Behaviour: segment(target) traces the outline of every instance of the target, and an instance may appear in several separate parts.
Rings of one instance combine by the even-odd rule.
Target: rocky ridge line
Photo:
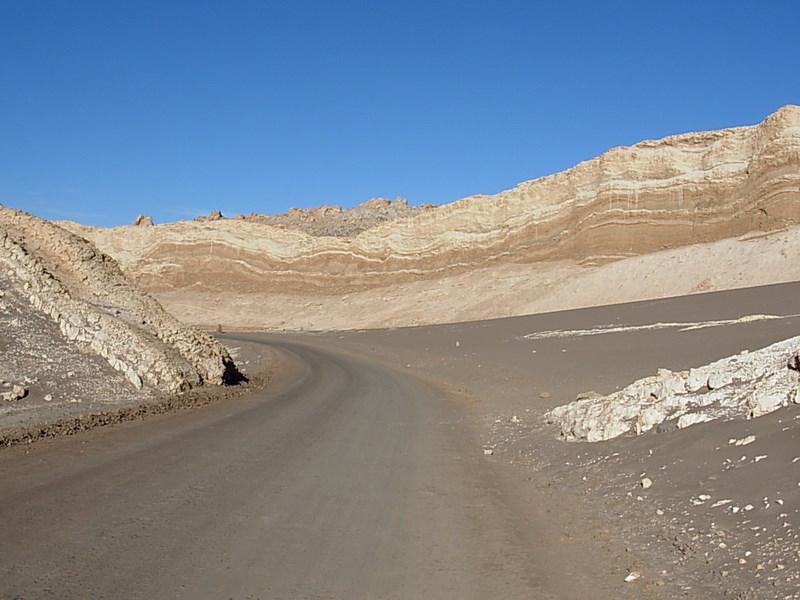
[[[661,432],[719,419],[756,418],[793,403],[800,403],[800,337],[794,337],[753,352],[746,352],[686,371],[676,372],[661,368],[656,375],[638,380],[621,390],[606,396],[589,393],[581,395],[576,401],[550,410],[545,416],[546,422],[557,425],[563,438],[569,441],[584,440],[590,442],[602,441],[628,434],[642,434],[656,428]]]
[[[495,264],[524,264],[565,259],[590,264],[758,232],[774,231],[800,224],[800,106],[785,106],[757,125],[673,136],[614,149],[563,172],[529,181],[493,196],[473,196],[374,226],[351,237],[318,237],[245,219],[224,219],[201,222],[181,222],[145,227],[91,228],[73,224],[66,225],[119,260],[123,268],[150,291],[186,290],[190,293],[202,291],[263,292],[265,279],[270,281],[270,292],[316,293],[334,289],[339,293],[452,275]]]
[[[314,237],[331,237],[350,238],[381,224],[397,219],[417,216],[435,207],[431,205],[410,206],[407,200],[400,198],[393,200],[382,198],[373,198],[350,209],[343,209],[337,205],[325,205],[309,208],[292,208],[286,213],[270,215],[257,213],[251,213],[247,215],[233,215],[232,219],[267,225],[280,229],[298,231]],[[194,220],[198,221],[215,221],[224,218],[220,211],[215,211],[208,215]]]
[[[183,325],[163,310],[159,303],[128,282],[113,259],[101,253],[89,242],[55,225],[21,211],[0,207],[0,262],[34,308],[46,314],[59,325],[61,332],[66,339],[80,342],[93,352],[105,358],[112,367],[122,373],[137,388],[148,386],[164,392],[184,391],[204,383],[217,384],[233,383],[242,378],[227,351],[209,334]]]

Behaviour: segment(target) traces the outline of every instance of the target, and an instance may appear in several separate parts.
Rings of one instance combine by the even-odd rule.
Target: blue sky
[[[412,203],[448,203],[467,195],[499,192],[525,180],[560,171],[613,147],[681,132],[754,124],[784,104],[800,103],[800,2],[473,2],[469,1],[365,2],[50,1],[0,0],[0,203],[50,218],[68,218],[94,225],[128,224],[140,213],[150,214],[158,224],[222,210],[225,215],[254,212],[272,213],[324,204],[355,205],[372,197],[405,197]]]

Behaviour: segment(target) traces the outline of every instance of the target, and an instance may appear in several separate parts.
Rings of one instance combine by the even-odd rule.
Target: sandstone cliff
[[[295,230],[277,228],[255,220],[224,219],[199,222],[181,222],[149,227],[102,229],[66,224],[118,260],[123,269],[182,315],[189,314],[174,301],[202,306],[200,322],[238,325],[214,305],[223,301],[222,293],[263,306],[265,298],[281,298],[273,304],[280,311],[264,317],[261,326],[331,326],[325,315],[330,299],[368,294],[363,304],[381,312],[381,290],[391,286],[418,286],[415,296],[398,295],[401,306],[433,292],[444,278],[465,277],[477,269],[493,266],[483,277],[492,280],[495,267],[512,267],[516,274],[509,290],[543,271],[599,265],[630,257],[750,234],[777,231],[800,224],[800,106],[785,106],[758,125],[674,136],[614,149],[563,172],[524,183],[494,196],[474,196],[371,227],[352,237],[317,237]],[[323,297],[315,322],[300,323],[292,317],[298,304],[290,299],[310,295]],[[521,313],[532,299],[523,295],[514,300],[519,306],[498,305],[475,316],[481,318]],[[390,319],[368,322],[356,320],[350,326],[411,323],[399,306]],[[440,307],[431,307],[437,321],[458,319]]]
[[[241,377],[227,351],[209,334],[183,325],[165,311],[159,303],[127,280],[113,259],[97,250],[91,243],[55,225],[20,211],[0,207],[0,264],[8,274],[2,279],[28,300],[32,307],[46,314],[59,325],[62,335],[68,340],[80,342],[87,351],[101,356],[136,388],[148,387],[164,392],[182,391],[204,383],[215,384],[233,383]]]

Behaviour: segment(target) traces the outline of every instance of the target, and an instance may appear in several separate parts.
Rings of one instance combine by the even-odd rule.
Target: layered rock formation
[[[563,437],[568,440],[602,441],[627,434],[642,434],[658,426],[667,431],[670,427],[684,428],[697,423],[737,417],[754,418],[767,414],[787,405],[800,402],[800,337],[795,337],[750,353],[744,353],[682,372],[660,369],[657,375],[638,380],[621,390],[605,397],[589,394],[569,404],[557,407],[545,414],[547,421],[558,426]]]
[[[423,284],[434,291],[442,277],[456,277],[487,266],[517,265],[521,277],[531,277],[535,265],[593,265],[667,249],[731,238],[754,232],[763,233],[800,225],[800,107],[786,106],[754,126],[679,135],[615,149],[561,173],[526,182],[494,196],[474,196],[377,225],[350,237],[312,236],[301,231],[274,227],[257,218],[174,223],[150,227],[99,229],[68,224],[71,229],[87,237],[118,260],[127,273],[164,300],[174,293],[185,301],[192,294],[203,307],[203,323],[227,323],[225,311],[213,305],[223,301],[221,294],[246,295],[289,298],[314,294],[334,298],[395,285]],[[496,311],[480,317],[521,313],[499,304]],[[291,322],[291,300],[279,320]],[[410,324],[399,316],[391,324]]]
[[[393,201],[385,198],[373,198],[351,209],[344,209],[336,205],[326,205],[307,209],[293,208],[287,213],[268,215],[253,213],[246,215],[238,215],[233,218],[264,224],[283,229],[297,230],[316,237],[332,236],[337,237],[352,237],[383,223],[397,219],[411,217],[425,212],[433,208],[433,205],[410,206],[407,200],[398,198]]]
[[[127,280],[113,259],[97,250],[91,243],[55,225],[20,211],[0,207],[0,264],[7,273],[7,281],[37,310],[48,315],[59,327],[64,338],[81,343],[86,350],[101,356],[136,388],[148,387],[164,392],[182,391],[203,384],[222,384],[238,382],[241,376],[226,350],[209,334],[183,325],[165,311],[159,303]]]

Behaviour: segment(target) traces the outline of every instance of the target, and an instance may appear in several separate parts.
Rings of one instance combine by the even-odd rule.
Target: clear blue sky
[[[128,224],[141,212],[162,223],[220,210],[225,214],[283,212],[290,207],[338,204],[349,207],[373,197],[405,197],[413,204],[450,202],[467,195],[498,192],[524,181],[564,169],[613,147],[675,133],[757,123],[783,104],[800,102],[800,2],[683,2],[544,2],[524,1],[316,2],[100,1],[0,0],[0,203],[50,218],[68,218],[95,225]]]

